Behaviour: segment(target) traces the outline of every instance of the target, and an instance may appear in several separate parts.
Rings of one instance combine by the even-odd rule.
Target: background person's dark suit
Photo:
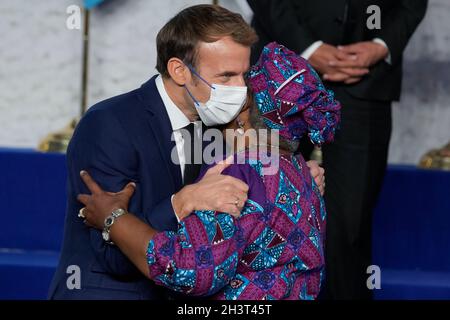
[[[252,23],[260,38],[252,53],[252,60],[255,62],[265,44],[275,40],[300,54],[312,44],[319,40],[334,46],[343,45],[380,38],[387,44],[391,57],[391,64],[383,60],[372,66],[369,74],[356,84],[351,85],[327,82],[326,86],[334,91],[338,100],[342,103],[342,123],[334,143],[323,148],[323,157],[326,174],[326,203],[328,212],[326,250],[327,276],[327,297],[341,299],[369,298],[370,294],[366,286],[366,267],[371,264],[371,227],[372,211],[380,189],[387,162],[387,156],[391,130],[391,102],[400,99],[402,70],[402,54],[411,36],[425,14],[427,4],[426,0],[247,0],[255,14]],[[368,5],[378,5],[381,10],[381,30],[369,30],[365,24],[369,16],[366,12]],[[311,150],[310,145],[302,144],[306,157]]]

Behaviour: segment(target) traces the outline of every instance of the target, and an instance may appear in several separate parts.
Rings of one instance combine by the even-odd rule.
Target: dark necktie
[[[190,123],[190,124],[183,128],[190,134],[188,135],[183,134],[184,144],[184,151],[186,163],[185,164],[183,185],[192,184],[197,178],[199,174],[201,166],[201,161],[202,145],[201,141],[198,136],[197,136],[194,123]],[[195,154],[198,154],[197,159],[197,163],[195,163]]]

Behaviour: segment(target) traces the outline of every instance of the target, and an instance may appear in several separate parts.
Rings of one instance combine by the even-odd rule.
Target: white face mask
[[[235,119],[246,102],[247,92],[247,86],[227,86],[216,84],[210,84],[205,80],[190,67],[191,72],[212,88],[209,100],[205,103],[198,102],[185,85],[186,90],[193,100],[197,108],[200,118],[206,126],[210,126],[226,124]]]

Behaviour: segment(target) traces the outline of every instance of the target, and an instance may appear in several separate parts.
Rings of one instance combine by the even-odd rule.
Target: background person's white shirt
[[[301,53],[301,57],[305,59],[305,60],[309,60],[309,59],[312,55],[323,43],[324,42],[319,40],[310,45],[310,46]],[[386,43],[382,39],[378,38],[374,38],[372,41],[376,43],[380,44],[387,48],[388,50],[389,51],[389,49]],[[385,59],[384,59],[386,63],[391,64],[391,58],[390,51]]]

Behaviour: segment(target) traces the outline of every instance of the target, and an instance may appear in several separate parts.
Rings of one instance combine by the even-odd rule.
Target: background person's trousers
[[[345,90],[338,88],[332,88],[342,105],[340,128],[337,132],[334,143],[323,146],[323,165],[325,169],[326,183],[325,199],[327,211],[327,226],[325,247],[326,265],[325,298],[334,299],[370,299],[373,293],[367,288],[366,281],[369,276],[366,272],[367,268],[371,264],[371,235],[372,213],[380,191],[387,164],[388,149],[391,132],[391,102],[382,102],[362,100],[350,96]]]

